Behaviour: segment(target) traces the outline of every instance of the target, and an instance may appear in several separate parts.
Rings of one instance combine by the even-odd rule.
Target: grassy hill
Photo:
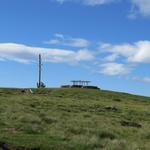
[[[150,150],[150,98],[121,93],[106,91],[83,89],[40,89],[42,90],[33,89],[34,94],[24,92],[20,89],[0,89],[0,150],[4,149],[5,150]]]

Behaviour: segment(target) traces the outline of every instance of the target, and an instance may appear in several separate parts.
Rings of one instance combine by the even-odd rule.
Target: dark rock
[[[130,127],[141,128],[143,126],[135,122],[125,121],[121,121],[121,125],[126,127]]]
[[[116,107],[112,106],[106,106],[105,109],[107,110],[116,112],[118,109]]]

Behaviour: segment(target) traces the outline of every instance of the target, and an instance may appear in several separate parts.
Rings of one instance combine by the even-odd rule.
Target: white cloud
[[[88,40],[82,38],[78,38],[66,37],[64,35],[60,34],[55,34],[55,36],[54,34],[55,38],[50,40],[44,43],[48,44],[52,44],[65,46],[76,47],[81,48],[88,47],[90,43]]]
[[[145,16],[150,16],[150,0],[129,0],[129,1],[131,4],[131,9],[129,14],[128,15],[129,18],[133,19],[137,18],[138,15]],[[127,1],[121,0],[54,0],[52,1],[56,1],[60,3],[61,4],[65,3],[66,2],[73,2],[80,3],[86,5],[92,6],[101,5],[107,4],[115,2],[116,3],[121,1],[123,3]]]
[[[104,53],[104,64],[101,65],[101,73],[103,73],[109,75],[123,75],[131,72],[134,67],[135,69],[137,65],[142,63],[143,64],[149,64],[150,62],[150,41],[137,41],[139,42],[131,43],[116,44],[105,43],[101,43],[99,48],[99,52]],[[140,80],[144,82],[148,82],[149,80],[149,78],[145,78],[141,79],[137,79],[135,80]],[[117,63],[120,62],[122,63]]]
[[[62,4],[62,3],[67,2],[76,2],[81,3],[85,5],[93,6],[98,5],[108,4],[109,3],[119,1],[117,0],[75,0],[77,1],[73,0],[54,0],[56,1]]]
[[[106,4],[117,1],[118,0],[83,0],[84,2],[83,1],[84,4],[93,6],[97,5],[101,5]]]
[[[99,49],[103,51],[104,52],[119,56],[124,57],[124,58],[127,62],[136,63],[150,63],[150,41],[138,41],[140,42],[136,42],[132,44],[127,44],[129,43],[123,44],[114,45],[107,43],[105,43],[101,44]]]
[[[93,53],[87,50],[81,50],[74,52],[76,51],[70,50],[56,49],[37,47],[32,47],[21,44],[11,43],[0,43],[0,60],[11,60],[15,61],[28,63],[29,62],[33,62],[37,60],[37,57],[40,52],[43,56],[44,61],[50,62],[61,63],[71,63],[69,64],[77,63],[81,61],[90,61],[94,59],[94,57]]]
[[[116,60],[118,57],[118,55],[116,54],[113,54],[109,55],[105,57],[104,56],[104,61],[112,62]]]
[[[150,0],[131,0],[132,5],[131,14],[128,16],[131,18],[136,18],[137,16],[137,15],[141,14],[139,15],[146,16],[150,16]]]
[[[76,53],[74,56],[77,61],[83,61],[90,60],[94,60],[94,55],[91,54],[88,50],[84,49],[82,50],[80,50],[77,52]]]
[[[104,63],[106,64],[101,64],[100,67],[100,73],[113,76],[116,75],[123,75],[129,73],[130,67],[129,69],[126,65],[117,63]]]
[[[132,79],[136,81],[146,83],[150,83],[150,77],[133,77]]]

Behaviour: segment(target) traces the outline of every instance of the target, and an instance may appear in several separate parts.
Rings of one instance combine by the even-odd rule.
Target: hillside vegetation
[[[150,98],[146,97],[136,96],[129,94],[98,90],[80,89],[33,89],[34,93],[23,92],[21,89],[0,89],[0,150],[150,150]]]

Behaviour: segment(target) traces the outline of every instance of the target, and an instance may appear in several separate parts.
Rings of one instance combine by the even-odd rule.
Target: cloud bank
[[[12,60],[14,61],[28,63],[33,62],[37,60],[37,56],[41,53],[43,56],[44,61],[48,62],[59,63],[65,63],[72,64],[77,63],[83,61],[90,61],[94,59],[94,55],[89,51],[85,49],[76,51],[71,50],[57,49],[46,48],[38,47],[33,47],[21,44],[13,43],[0,43],[0,60]]]
[[[131,9],[129,15],[128,13],[128,17],[133,19],[134,17],[134,19],[138,17],[136,16],[139,16],[150,17],[150,0],[129,0],[130,5],[131,3]],[[66,3],[64,2],[69,2],[80,3],[87,6],[98,6],[107,4],[112,3],[116,3],[120,2],[124,3],[128,2],[129,1],[120,0],[75,0],[77,1],[73,0],[52,0],[58,2],[61,4]]]
[[[122,57],[124,58],[126,62],[133,63],[150,63],[150,41],[139,41],[137,42],[136,42],[132,44],[127,44],[129,43],[123,44],[113,45],[109,43],[105,43],[101,44],[100,45],[99,49],[109,53],[111,54],[108,56],[113,56],[111,55],[118,56],[113,59],[117,59],[118,57]]]
[[[106,75],[115,76],[126,75],[131,73],[132,75],[132,70],[136,69],[137,66],[141,64],[150,64],[150,41],[137,41],[139,42],[131,43],[116,44],[106,43],[100,43],[99,49],[100,53],[101,54],[105,54],[105,56],[103,57],[104,63],[103,61],[99,67],[100,73],[102,73]],[[130,79],[135,81],[147,83],[150,83],[150,77],[134,77],[134,74],[132,78],[131,76]]]
[[[95,70],[98,73],[107,75],[112,76],[125,76],[131,73],[133,69],[137,69],[135,68],[140,64],[149,64],[150,62],[150,41],[137,41],[139,42],[131,43],[116,44],[106,43],[100,43],[98,48],[95,48],[95,50],[88,50],[88,47],[77,50],[63,49],[58,48],[56,49],[52,48],[34,47],[23,44],[11,43],[0,43],[0,61],[8,61],[6,60],[16,61],[22,63],[27,63],[36,62],[39,54],[42,54],[43,59],[45,62],[56,63],[77,64],[81,64],[83,61],[85,65],[87,65],[91,72]],[[149,83],[150,82],[149,77],[145,77],[141,78],[137,77],[132,77],[132,80],[136,81]],[[62,35],[58,35],[56,36],[60,36]]]

